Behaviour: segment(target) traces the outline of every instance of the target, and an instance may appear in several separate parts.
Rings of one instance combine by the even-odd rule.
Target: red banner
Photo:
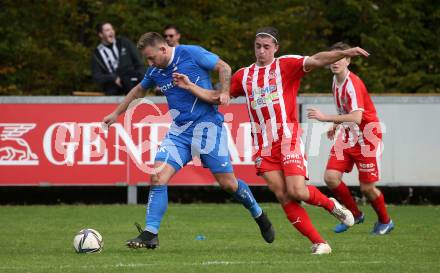
[[[158,104],[142,103],[119,118],[118,122],[105,131],[101,125],[101,119],[115,109],[116,104],[0,104],[0,186],[21,185],[132,185],[148,183],[152,165],[158,145],[166,133],[171,119],[166,104]],[[251,185],[265,185],[264,181],[256,175],[252,159],[251,138],[246,106],[241,104],[234,104],[220,109],[224,113],[229,135],[229,147],[236,176],[245,180]],[[208,170],[200,166],[200,161],[196,159],[172,177],[170,185],[216,185],[215,179]]]

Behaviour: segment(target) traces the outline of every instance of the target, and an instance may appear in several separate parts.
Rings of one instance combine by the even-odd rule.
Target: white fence
[[[434,96],[372,96],[380,119],[387,131],[383,134],[384,148],[382,160],[382,175],[379,185],[388,186],[440,186],[440,97]],[[319,148],[319,155],[309,155],[310,181],[319,185],[323,185],[323,175],[331,144],[324,134],[322,135]],[[328,113],[337,113],[331,97],[304,97],[299,100],[301,104],[302,122],[308,123],[306,115],[306,109],[311,106],[315,106]],[[352,173],[345,175],[345,182],[350,185],[357,185],[358,172],[355,167]],[[309,152],[313,149],[312,145],[317,145],[310,140]]]

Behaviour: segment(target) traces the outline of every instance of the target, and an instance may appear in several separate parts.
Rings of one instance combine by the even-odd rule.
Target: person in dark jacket
[[[121,37],[116,38],[113,27],[110,22],[101,23],[96,26],[96,31],[101,40],[101,42],[93,52],[91,61],[92,75],[94,81],[102,86],[103,90],[106,95],[121,95],[127,93],[142,80],[145,72],[145,66],[140,55],[133,42],[125,38]]]

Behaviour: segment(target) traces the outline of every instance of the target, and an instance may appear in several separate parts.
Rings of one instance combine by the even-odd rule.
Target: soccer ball
[[[76,234],[74,238],[73,243],[74,248],[77,253],[91,253],[100,252],[102,249],[104,244],[103,243],[103,239],[100,233],[97,231],[93,229],[88,228],[80,231]]]

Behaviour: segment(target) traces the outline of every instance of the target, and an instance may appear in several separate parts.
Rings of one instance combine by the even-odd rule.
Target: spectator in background
[[[175,25],[168,25],[164,27],[164,37],[167,43],[170,47],[175,47],[179,45],[180,35],[180,33],[178,29]]]
[[[127,93],[142,80],[145,72],[145,67],[141,57],[133,42],[125,38],[121,37],[116,38],[115,32],[110,22],[99,23],[96,27],[96,31],[101,40],[101,42],[93,52],[91,61],[92,75],[94,81],[102,86],[103,90],[106,95],[121,95]]]

